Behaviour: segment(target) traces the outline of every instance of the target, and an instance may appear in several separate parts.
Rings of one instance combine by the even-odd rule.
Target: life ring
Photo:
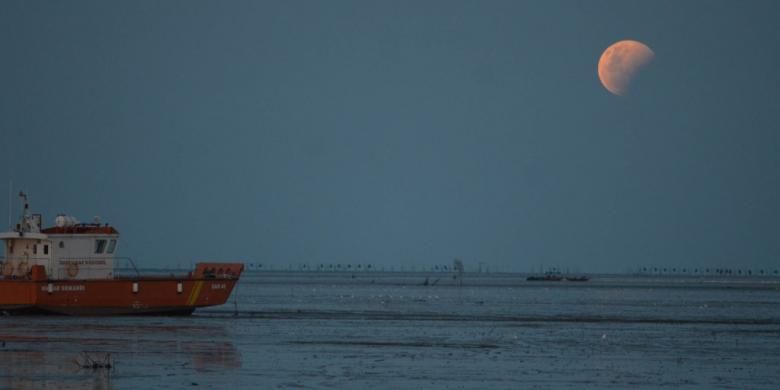
[[[2,272],[3,276],[8,277],[10,277],[13,273],[13,264],[9,262],[5,262],[2,267]]]
[[[67,273],[70,278],[74,278],[78,275],[79,271],[79,267],[77,263],[73,262],[69,262],[66,269]]]
[[[18,264],[17,269],[18,275],[23,276],[21,275],[26,275],[29,270],[28,264],[27,260],[23,260],[25,261],[22,261]]]

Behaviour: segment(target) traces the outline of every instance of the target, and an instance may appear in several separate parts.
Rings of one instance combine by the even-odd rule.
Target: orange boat
[[[54,227],[42,228],[41,214],[30,214],[26,194],[20,193],[24,206],[23,215],[12,231],[0,233],[0,238],[5,244],[5,256],[0,261],[0,311],[8,313],[45,313],[75,315],[190,315],[196,308],[225,304],[245,267],[240,263],[198,263],[193,271],[186,275],[141,276],[136,269],[133,275],[116,275],[115,264],[119,233],[114,227],[96,221],[92,223],[79,223],[75,218],[62,215],[57,216]]]

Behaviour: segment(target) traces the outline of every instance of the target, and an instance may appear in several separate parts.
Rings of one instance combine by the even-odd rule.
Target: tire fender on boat
[[[24,260],[19,263],[17,267],[17,271],[19,275],[25,275],[28,273],[29,269],[27,260]]]
[[[14,268],[12,263],[10,262],[5,262],[2,267],[2,272],[3,276],[8,277],[10,277],[13,273]]]

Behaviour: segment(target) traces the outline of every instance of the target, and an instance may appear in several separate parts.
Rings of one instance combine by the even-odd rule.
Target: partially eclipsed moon
[[[607,90],[616,95],[625,95],[629,90],[631,82],[641,69],[652,61],[654,57],[654,52],[647,46],[640,42],[632,40],[622,40],[611,45],[602,54],[598,64],[598,74],[601,82]]]

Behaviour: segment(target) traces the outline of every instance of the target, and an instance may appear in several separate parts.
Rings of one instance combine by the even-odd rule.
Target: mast
[[[29,213],[29,204],[27,196],[24,192],[20,191],[19,193],[19,197],[24,200],[23,201],[23,217],[27,217]]]
[[[13,188],[13,184],[12,180],[9,180],[9,184],[8,205],[8,224],[9,230],[13,230],[12,208]]]

